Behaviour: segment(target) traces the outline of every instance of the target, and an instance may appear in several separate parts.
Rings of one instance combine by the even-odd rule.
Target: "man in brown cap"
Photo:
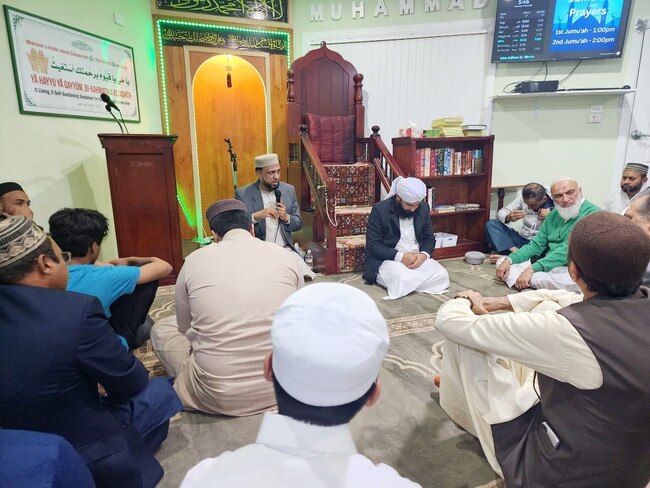
[[[508,488],[530,486],[605,487],[615,486],[643,487],[648,480],[647,454],[650,448],[650,362],[646,359],[650,345],[650,290],[640,285],[650,257],[650,240],[642,230],[623,216],[609,212],[596,212],[577,222],[570,236],[568,250],[569,272],[583,294],[578,295],[565,291],[539,290],[496,298],[487,298],[474,291],[462,292],[439,309],[435,326],[446,337],[440,383],[440,404],[455,422],[479,438],[484,452],[494,470],[503,476]],[[512,313],[489,314],[497,310],[508,310]]]
[[[620,185],[620,189],[614,191],[606,196],[602,209],[617,213],[622,213],[646,186],[648,181],[647,175],[648,171],[648,165],[643,163],[627,163],[624,168],[621,178]]]
[[[182,406],[167,377],[150,380],[144,366],[124,349],[103,315],[100,302],[93,296],[66,291],[70,253],[62,253],[58,245],[30,220],[21,215],[8,217],[0,222],[0,363],[0,428],[44,432],[60,435],[70,442],[90,469],[97,487],[130,486],[153,487],[163,477],[163,471],[153,455],[167,436],[169,418],[176,414]],[[37,481],[27,479],[25,485],[35,485]],[[104,395],[98,393],[98,384],[103,385]]]
[[[271,350],[270,329],[276,311],[284,300],[304,283],[295,257],[273,243],[255,239],[249,211],[243,202],[231,199],[217,201],[205,213],[216,242],[196,250],[187,257],[177,279],[175,295],[176,315],[159,320],[152,328],[151,339],[155,351],[169,374],[176,377],[175,388],[186,409],[237,416],[251,415],[274,408],[276,402],[271,384],[264,380],[262,365],[264,356]]]
[[[4,182],[0,184],[0,220],[13,215],[22,215],[31,220],[33,220],[33,213],[30,207],[31,201],[19,183],[11,182]]]

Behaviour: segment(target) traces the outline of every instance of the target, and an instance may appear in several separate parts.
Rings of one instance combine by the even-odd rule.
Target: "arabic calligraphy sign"
[[[133,53],[132,48],[5,5],[5,17],[9,34],[14,72],[21,113],[104,119],[112,119],[100,97],[102,93],[107,93],[120,109],[123,119],[129,121],[140,121]]]
[[[156,0],[157,9],[170,10],[187,13],[187,12],[225,17],[279,22],[288,23],[288,0]]]
[[[286,54],[288,49],[288,37],[285,32],[257,31],[210,25],[191,25],[181,22],[159,20],[161,38],[163,45],[197,45],[262,51],[274,54]]]

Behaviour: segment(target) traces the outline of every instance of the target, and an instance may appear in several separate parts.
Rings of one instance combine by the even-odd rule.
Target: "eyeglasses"
[[[71,257],[71,252],[61,252],[61,255],[65,264],[69,264],[70,261],[72,256]]]

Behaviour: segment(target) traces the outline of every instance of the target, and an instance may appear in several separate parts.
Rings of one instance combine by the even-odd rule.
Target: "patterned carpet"
[[[494,266],[485,263],[481,265],[468,265],[461,259],[449,259],[441,262],[449,272],[451,283],[450,291],[443,295],[434,296],[419,294],[413,294],[396,301],[383,300],[384,290],[377,286],[364,285],[360,272],[328,276],[318,274],[313,283],[326,282],[340,282],[359,288],[372,297],[386,318],[391,339],[391,345],[385,361],[393,364],[403,370],[409,369],[417,372],[428,379],[440,371],[440,366],[443,338],[434,326],[436,312],[440,305],[462,290],[475,289],[486,295],[502,295],[510,291],[494,279]],[[150,314],[155,321],[175,313],[173,286],[164,286],[159,289]],[[152,349],[150,341],[134,352],[153,376],[165,375],[165,372]]]

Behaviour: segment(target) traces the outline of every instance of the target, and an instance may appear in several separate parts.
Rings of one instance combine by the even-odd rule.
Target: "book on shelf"
[[[436,202],[436,191],[435,187],[428,187],[427,190],[427,194],[426,198],[430,209],[434,209]]]
[[[471,150],[471,149],[459,151],[449,147],[445,148],[421,148],[416,151],[414,172],[416,177],[424,177],[474,174],[483,172],[482,153],[482,149]]]

